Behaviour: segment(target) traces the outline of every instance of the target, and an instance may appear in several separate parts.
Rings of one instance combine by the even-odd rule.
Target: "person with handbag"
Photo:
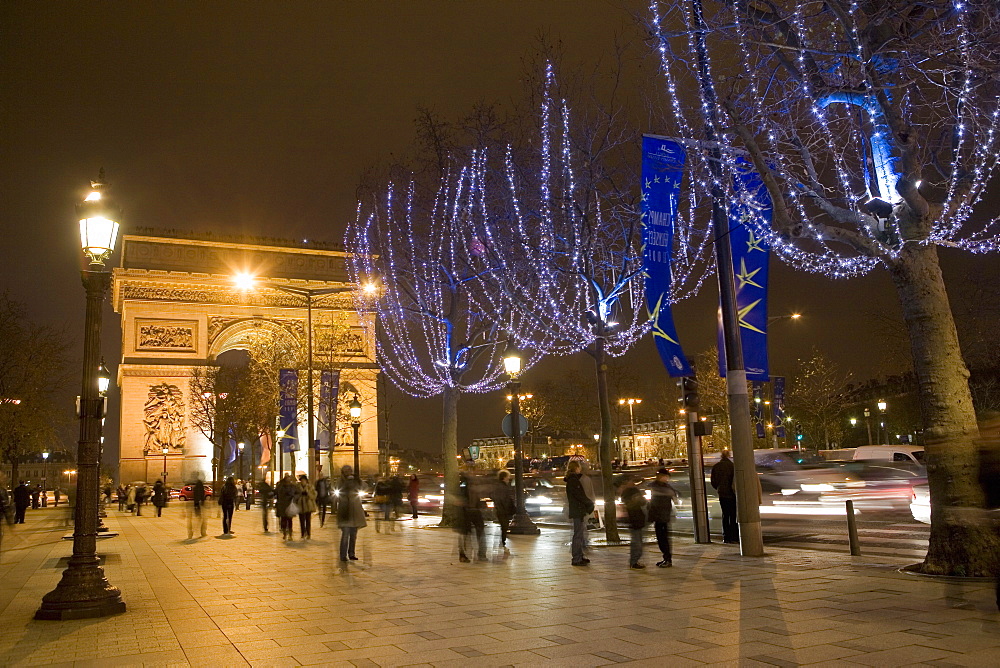
[[[291,540],[293,536],[293,529],[292,518],[298,516],[300,509],[298,503],[300,489],[291,474],[286,474],[276,487],[276,497],[275,508],[282,534],[283,540]]]
[[[300,493],[299,498],[299,511],[300,535],[303,540],[311,538],[311,518],[313,513],[317,508],[316,498],[317,494],[315,487],[310,483],[306,475],[300,475],[299,480]]]
[[[352,466],[344,465],[341,470],[341,476],[337,487],[334,492],[334,511],[336,515],[338,526],[341,530],[341,538],[339,552],[340,561],[357,560],[355,552],[358,529],[367,526],[360,494],[362,490],[361,486],[353,474]]]

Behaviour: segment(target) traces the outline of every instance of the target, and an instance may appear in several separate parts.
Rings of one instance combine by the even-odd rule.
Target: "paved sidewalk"
[[[30,512],[27,524],[5,533],[0,560],[0,665],[135,666],[239,665],[450,666],[564,665],[578,667],[631,663],[662,666],[712,665],[1000,665],[1000,617],[994,607],[992,584],[942,582],[896,572],[901,564],[886,559],[777,548],[761,559],[742,559],[731,545],[700,546],[676,539],[673,569],[626,570],[627,547],[593,548],[589,568],[570,567],[566,531],[547,530],[539,537],[512,536],[510,557],[493,552],[488,563],[458,564],[454,533],[428,526],[434,519],[396,522],[404,530],[377,534],[372,523],[359,534],[359,560],[341,571],[335,555],[339,533],[330,523],[321,530],[314,518],[314,540],[283,543],[279,536],[262,534],[259,510],[236,512],[233,538],[217,537],[222,523],[212,509],[208,537],[186,540],[185,503],[173,503],[160,518],[109,512],[108,525],[122,534],[99,543],[109,581],[121,588],[129,611],[108,619],[42,623],[31,618],[43,595],[58,583],[61,559],[72,553],[60,509]],[[646,563],[653,566],[655,546],[647,546]]]

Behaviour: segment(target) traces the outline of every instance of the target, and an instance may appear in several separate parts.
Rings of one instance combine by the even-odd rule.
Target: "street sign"
[[[507,414],[503,419],[502,424],[502,429],[505,436],[509,437],[513,437],[513,429],[512,427],[513,423],[511,414]],[[528,431],[528,422],[523,415],[519,415],[519,434],[523,436]]]

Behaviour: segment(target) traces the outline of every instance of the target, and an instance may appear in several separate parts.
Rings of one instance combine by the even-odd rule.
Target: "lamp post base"
[[[534,524],[529,515],[525,511],[514,515],[508,530],[508,534],[525,535],[540,535],[540,529]]]
[[[44,596],[41,606],[34,615],[35,620],[65,620],[103,617],[123,613],[126,609],[126,603],[122,601],[120,591],[108,582],[96,556],[74,557],[70,558],[68,567],[63,573],[62,578],[56,588]]]

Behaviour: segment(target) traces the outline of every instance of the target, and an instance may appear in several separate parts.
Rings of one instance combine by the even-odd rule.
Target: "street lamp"
[[[884,399],[880,399],[876,404],[880,412],[880,424],[882,431],[883,444],[888,441],[888,432],[885,421],[886,419],[887,403]]]
[[[626,398],[624,399],[619,399],[619,405],[628,405],[630,417],[630,440],[632,452],[632,460],[635,460],[636,446],[635,448],[636,438],[635,433],[634,412],[633,414],[634,405],[642,402],[642,399],[634,398]]]
[[[102,169],[98,182],[91,182],[92,190],[77,208],[82,252],[90,259],[90,266],[81,273],[86,295],[86,311],[82,386],[80,398],[80,434],[77,463],[78,477],[74,519],[73,553],[58,585],[43,597],[41,607],[35,612],[35,619],[50,620],[93,618],[124,612],[126,608],[119,590],[108,583],[95,551],[98,525],[100,442],[100,425],[103,407],[98,380],[103,302],[110,283],[110,273],[103,264],[112,254],[117,239],[121,210],[105,193],[106,185]]]
[[[169,446],[162,446],[163,462],[163,466],[162,475],[164,487],[166,487],[167,477],[167,456],[169,452]]]
[[[47,451],[43,451],[41,455],[43,459],[42,486],[42,499],[41,503],[43,507],[47,507],[47,496],[46,492],[47,482],[47,460],[50,453]]]
[[[768,316],[768,323],[778,320],[785,319],[789,319],[796,320],[802,317],[802,313],[794,312],[789,314],[774,316]]]
[[[312,456],[308,460],[308,470],[310,479],[317,479],[321,466],[321,457],[319,448],[314,435],[315,427],[314,404],[313,363],[314,352],[313,347],[312,309],[314,298],[332,294],[347,293],[356,290],[357,286],[322,288],[309,288],[264,282],[264,287],[303,297],[305,301],[307,312],[306,332],[307,339],[307,426],[308,450],[312,450]],[[255,284],[255,277],[247,272],[234,275],[233,281],[240,290],[251,290]],[[360,288],[366,295],[374,295],[378,289],[374,282],[368,282]]]
[[[866,423],[867,434],[868,440],[868,444],[870,445],[873,443],[872,439],[871,424],[870,416],[871,418],[871,412],[869,408],[864,408],[864,415]]]
[[[245,443],[241,441],[237,445],[238,450],[239,454],[240,464],[240,481],[244,480],[244,460],[243,455],[245,447]]]
[[[524,470],[521,426],[520,403],[520,382],[518,378],[522,367],[522,361],[520,353],[513,345],[509,344],[503,356],[504,368],[509,377],[508,388],[511,404],[510,421],[511,427],[510,432],[513,440],[515,468],[515,513],[509,528],[510,534],[533,535],[539,534],[540,530],[536,527],[525,509],[524,486]]]
[[[359,439],[360,419],[362,406],[358,398],[358,394],[356,392],[353,398],[349,405],[349,411],[353,433],[354,459],[354,473],[360,481],[359,448]]]

